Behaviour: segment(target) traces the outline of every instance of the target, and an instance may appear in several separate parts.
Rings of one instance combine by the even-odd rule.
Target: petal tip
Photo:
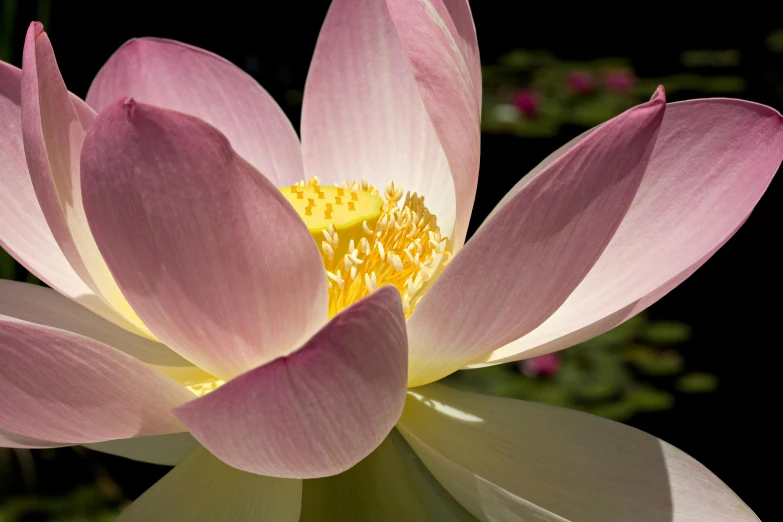
[[[651,102],[666,103],[666,98],[665,89],[663,85],[659,85],[652,96],[650,100]]]
[[[38,21],[33,21],[30,26],[31,30],[33,31],[33,35],[36,40],[42,35],[45,31],[44,27],[42,23]]]

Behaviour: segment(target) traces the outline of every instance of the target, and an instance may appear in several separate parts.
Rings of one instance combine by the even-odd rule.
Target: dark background
[[[676,408],[665,412],[636,415],[629,423],[683,449],[721,477],[762,519],[774,520],[777,500],[777,431],[779,363],[778,315],[781,278],[778,250],[781,190],[779,179],[773,183],[749,220],[734,238],[691,278],[651,308],[651,317],[684,321],[693,326],[693,337],[684,350],[688,362],[720,377],[720,387],[714,394],[678,397]],[[260,2],[140,2],[53,2],[48,29],[63,76],[71,91],[84,97],[94,74],[117,47],[133,36],[158,36],[176,39],[213,51],[246,69],[279,101],[297,127],[299,119],[296,91],[302,90],[320,26],[328,6],[328,1],[294,2],[260,10]],[[526,2],[480,0],[472,3],[483,63],[493,63],[497,57],[513,48],[550,50],[565,59],[584,60],[613,56],[629,58],[640,76],[666,75],[676,65],[680,52],[687,49],[739,49],[743,55],[739,71],[748,83],[742,98],[783,107],[783,56],[768,52],[764,37],[783,23],[774,13],[757,12],[745,21],[734,9],[709,13],[665,12],[654,4],[633,14],[626,8],[591,8],[569,11],[561,2],[532,7]],[[480,183],[471,225],[473,231],[507,189],[544,157],[584,129],[566,127],[554,138],[523,139],[496,135],[483,135]],[[107,457],[103,458],[129,497],[136,497],[167,470]],[[26,24],[36,17],[36,1],[19,4],[12,62],[19,65]],[[688,92],[678,92],[670,101],[691,97]]]

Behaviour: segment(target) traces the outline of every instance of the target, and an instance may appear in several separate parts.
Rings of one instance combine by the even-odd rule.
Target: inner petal
[[[436,217],[425,206],[424,197],[406,191],[391,181],[382,192],[365,181],[344,181],[342,186],[322,186],[316,176],[280,190],[304,221],[320,248],[329,284],[329,317],[333,316],[381,286],[391,284],[400,291],[406,318],[410,315],[432,281],[450,260],[451,248],[449,239],[441,234]]]

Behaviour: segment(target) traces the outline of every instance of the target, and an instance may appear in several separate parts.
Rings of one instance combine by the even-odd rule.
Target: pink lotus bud
[[[540,107],[540,96],[536,91],[529,89],[517,89],[512,95],[511,100],[514,106],[527,118],[532,118],[536,116]]]
[[[551,353],[520,361],[518,365],[521,373],[528,377],[552,376],[558,373],[561,365],[561,358],[555,353]]]
[[[636,84],[636,78],[633,72],[626,70],[613,70],[608,72],[607,72],[604,78],[604,83],[609,90],[617,92],[627,92]]]
[[[585,94],[593,90],[595,86],[595,80],[593,75],[587,71],[573,71],[567,75],[566,80],[568,87],[579,94]]]

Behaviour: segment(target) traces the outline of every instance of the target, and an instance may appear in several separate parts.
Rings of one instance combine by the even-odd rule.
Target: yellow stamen
[[[321,186],[317,177],[280,190],[303,219],[320,249],[325,268],[329,291],[329,313],[331,317],[381,286],[393,284],[400,292],[406,317],[410,315],[438,272],[445,266],[451,256],[448,238],[441,236],[436,217],[426,208],[423,197],[416,194],[404,193],[404,189],[391,181],[381,193],[364,179],[356,182],[344,182],[342,187]],[[347,190],[351,195],[346,207],[343,200],[347,195]],[[324,202],[304,196],[315,195]]]
[[[212,379],[202,382],[187,384],[186,387],[188,389],[192,392],[199,397],[201,397],[213,391],[224,384],[226,382],[217,378],[212,378]]]

